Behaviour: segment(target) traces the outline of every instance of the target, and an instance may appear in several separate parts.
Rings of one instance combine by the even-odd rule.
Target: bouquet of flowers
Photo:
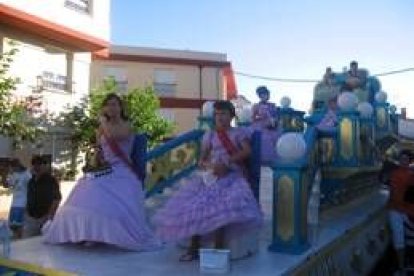
[[[204,169],[206,170],[202,170],[198,173],[200,173],[200,177],[202,178],[203,182],[203,184],[207,186],[211,186],[216,183],[218,178],[216,177],[218,176],[214,175],[213,170],[209,169]]]
[[[94,177],[97,177],[108,174],[112,172],[112,168],[110,164],[105,160],[103,155],[102,150],[100,147],[96,147],[89,151],[86,155],[86,163],[82,170],[86,175],[90,175]]]

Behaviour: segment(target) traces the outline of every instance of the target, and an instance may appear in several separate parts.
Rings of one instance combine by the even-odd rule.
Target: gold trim
[[[308,197],[308,184],[310,180],[309,175],[309,173],[305,173],[307,174],[302,174],[301,193],[301,234],[302,238],[306,238],[308,230],[307,225],[307,217]]]
[[[320,148],[321,152],[322,163],[325,164],[333,163],[332,162],[334,157],[335,147],[334,139],[332,138],[322,138],[319,143]]]
[[[360,136],[358,135],[357,137],[361,137],[360,141],[362,141],[365,143],[360,142],[359,145],[359,158],[364,160],[368,160],[366,159],[370,158],[370,153],[372,150],[372,148],[368,145],[369,141],[372,137],[371,127],[369,125],[365,124],[361,124],[360,127]]]
[[[381,208],[381,209],[374,213],[373,216],[363,222],[352,229],[348,232],[341,236],[336,239],[319,251],[317,254],[298,265],[291,271],[289,271],[285,274],[292,275],[310,275],[311,272],[316,270],[320,267],[322,263],[326,258],[330,257],[332,262],[331,266],[335,269],[338,274],[330,274],[333,275],[345,275],[341,268],[337,260],[332,259],[335,253],[341,250],[345,246],[343,245],[348,243],[360,234],[367,225],[372,225],[378,221],[382,221],[385,226],[387,222],[387,211],[385,208]],[[390,234],[383,230],[384,234],[384,241]]]
[[[324,176],[324,179],[333,179],[331,178],[338,179],[346,179],[356,174],[362,173],[366,173],[373,172],[371,173],[377,172],[382,168],[379,166],[371,166],[367,167],[359,166],[361,167],[347,168],[323,168],[322,172]]]
[[[287,241],[294,236],[294,182],[288,175],[284,175],[279,178],[277,188],[278,193],[277,206],[277,211],[276,209],[277,217],[277,233],[283,241]]]
[[[39,265],[18,261],[1,258],[0,259],[0,266],[2,266],[13,269],[21,270],[33,273],[35,273],[47,276],[72,276],[79,275],[73,273],[62,271],[49,268],[45,268]]]
[[[377,126],[381,128],[385,127],[386,125],[386,119],[387,115],[385,109],[386,108],[380,107],[378,108],[377,109]]]
[[[340,136],[341,142],[341,155],[344,159],[348,160],[352,158],[354,149],[353,140],[353,134],[352,121],[348,118],[344,118],[341,123],[340,126],[340,130],[341,138]]]

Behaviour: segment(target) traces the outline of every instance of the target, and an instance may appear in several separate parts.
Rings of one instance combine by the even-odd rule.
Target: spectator
[[[41,228],[46,221],[53,218],[61,199],[61,195],[58,182],[55,177],[52,176],[49,162],[44,157],[36,156],[32,160],[32,166],[33,176],[28,184],[26,214],[26,219],[24,227],[23,236],[28,237],[41,234]]]
[[[406,244],[405,241],[405,235],[404,224],[409,222],[409,217],[414,217],[414,204],[412,200],[413,195],[406,194],[411,190],[410,186],[414,185],[414,174],[409,167],[412,157],[410,151],[403,150],[400,154],[398,167],[393,170],[391,175],[390,182],[389,216],[393,240],[393,245],[396,251],[399,265],[399,269],[403,270],[405,265],[404,261]]]
[[[27,198],[27,189],[28,183],[31,178],[31,175],[28,169],[23,166],[19,159],[12,159],[10,164],[11,172],[7,180],[7,186],[11,189],[13,194],[12,199],[11,207],[9,213],[9,224],[11,229],[13,233],[16,238],[21,238],[24,219],[24,215],[26,206]]]

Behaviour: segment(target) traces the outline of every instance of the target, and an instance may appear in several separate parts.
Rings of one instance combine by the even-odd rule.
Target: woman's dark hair
[[[42,156],[36,155],[35,157],[34,155],[31,161],[31,164],[34,165],[45,165],[49,163],[47,159],[46,158]]]
[[[225,100],[219,100],[214,103],[214,109],[217,110],[225,110],[229,111],[230,115],[233,117],[235,117],[236,113],[235,112],[235,108],[233,104],[229,101]]]
[[[107,105],[107,104],[110,100],[115,99],[119,104],[121,109],[120,114],[121,112],[120,117],[124,120],[128,120],[128,117],[125,110],[123,101],[121,98],[121,97],[114,93],[109,93],[102,102],[101,107],[102,108]],[[103,115],[107,117],[107,115],[105,114]],[[107,119],[109,119],[108,117]]]
[[[265,86],[259,86],[258,88],[257,86],[256,93],[259,96],[263,94],[271,95],[270,94],[270,93],[269,89]]]
[[[26,169],[24,165],[23,165],[19,159],[15,158],[14,158],[10,160],[10,166],[13,168],[15,168],[19,170],[23,170]]]

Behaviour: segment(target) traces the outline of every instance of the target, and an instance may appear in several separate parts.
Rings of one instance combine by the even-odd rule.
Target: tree
[[[40,133],[42,132],[38,126],[36,120],[28,112],[27,107],[29,103],[26,101],[19,101],[15,99],[13,93],[16,89],[16,86],[19,82],[18,78],[13,77],[9,75],[9,69],[14,57],[18,51],[14,42],[10,42],[11,49],[3,53],[0,53],[0,135],[12,138],[14,148],[16,148],[21,146],[24,141],[28,141],[33,142]]]
[[[105,97],[110,93],[115,93],[118,89],[115,79],[109,79],[104,81],[102,85],[93,91],[77,105],[60,114],[56,121],[57,125],[63,126],[69,130],[72,147],[72,151],[77,155],[80,150],[87,152],[91,149],[96,142],[95,132],[98,126],[98,118],[102,103]],[[157,112],[160,107],[159,100],[151,87],[133,89],[121,96],[126,106],[125,107],[134,132],[146,133],[149,138],[149,142],[150,146],[154,146],[172,133],[174,125],[160,116]]]

